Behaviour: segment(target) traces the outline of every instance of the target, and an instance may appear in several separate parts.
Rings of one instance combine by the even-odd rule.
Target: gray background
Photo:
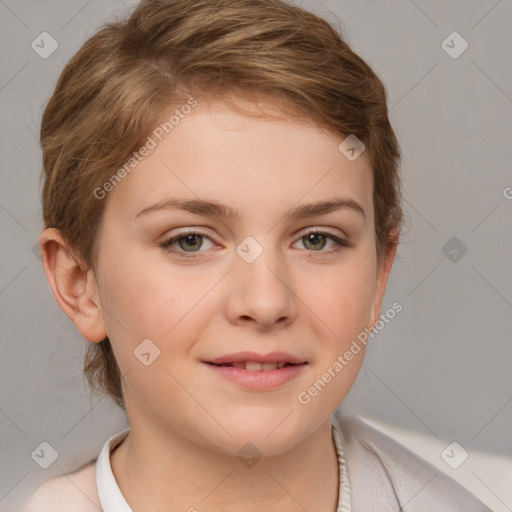
[[[316,12],[341,29],[351,45],[373,67],[388,87],[390,115],[404,154],[402,163],[407,231],[392,272],[383,311],[397,300],[404,310],[373,339],[361,373],[344,406],[348,412],[364,413],[433,436],[457,441],[465,447],[510,456],[512,451],[512,345],[509,340],[512,325],[511,226],[511,177],[512,73],[512,6],[510,0],[450,1],[391,0],[387,2],[338,0],[315,2],[294,2]],[[48,0],[42,1],[8,0],[0,2],[1,71],[0,88],[1,117],[0,266],[1,339],[0,434],[1,446],[0,509],[11,510],[36,486],[51,477],[74,469],[97,456],[106,439],[126,426],[124,413],[108,399],[89,394],[81,374],[81,356],[85,343],[54,300],[34,248],[42,225],[39,207],[39,174],[41,166],[38,132],[41,113],[62,67],[102,21],[134,3],[120,0]],[[45,471],[32,460],[31,453],[44,440],[59,452],[58,460]],[[31,42],[45,30],[58,41],[58,50],[44,60],[31,47]],[[455,30],[470,44],[458,58],[451,58],[440,44]],[[456,236],[455,246],[445,244]]]

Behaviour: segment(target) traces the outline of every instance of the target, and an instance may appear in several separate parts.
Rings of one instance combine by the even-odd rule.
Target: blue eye
[[[200,250],[204,245],[203,241],[206,239],[213,243],[210,237],[205,233],[194,231],[189,231],[169,238],[161,242],[159,246],[169,252],[181,258],[186,258],[191,259],[199,257],[201,252]],[[299,239],[313,248],[307,252],[316,252],[323,255],[337,253],[346,248],[352,246],[349,242],[340,238],[333,233],[325,230],[323,231],[315,229],[304,234]],[[323,250],[329,240],[334,244],[334,248],[327,250]],[[177,248],[173,247],[177,243]]]

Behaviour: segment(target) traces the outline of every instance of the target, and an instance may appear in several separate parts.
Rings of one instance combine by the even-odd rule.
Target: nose
[[[251,258],[246,259],[242,256],[237,255],[235,261],[235,267],[230,274],[229,298],[226,302],[226,314],[230,321],[235,324],[251,322],[261,329],[267,330],[278,326],[282,328],[292,322],[297,312],[297,298],[293,290],[293,285],[289,270],[286,266],[286,262],[277,251],[267,246],[251,263]]]

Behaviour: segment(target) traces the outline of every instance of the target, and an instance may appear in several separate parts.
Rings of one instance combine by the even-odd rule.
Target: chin
[[[270,456],[282,454],[290,449],[308,435],[304,430],[304,425],[297,424],[298,414],[291,409],[265,412],[260,408],[252,410],[241,410],[239,414],[223,418],[222,424],[230,434],[223,435],[219,430],[215,440],[210,438],[210,442],[215,445],[215,449],[227,454],[239,456],[242,448],[248,444],[253,445],[262,456]],[[249,451],[252,447],[246,446]]]

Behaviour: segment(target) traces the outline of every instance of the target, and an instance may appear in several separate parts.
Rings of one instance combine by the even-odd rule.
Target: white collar
[[[127,435],[130,429],[129,428],[116,434],[108,439],[104,445],[96,461],[96,485],[100,503],[104,512],[134,512],[127,503],[120,490],[112,470],[110,459],[110,453]],[[351,508],[350,487],[345,458],[339,433],[332,424],[332,434],[335,446],[338,463],[339,473],[339,498],[336,512],[350,512]]]
[[[107,440],[102,449],[96,461],[96,485],[100,503],[104,512],[134,512],[127,503],[120,490],[112,470],[110,459],[110,453],[126,436],[129,432],[129,427],[127,429],[114,435]]]

